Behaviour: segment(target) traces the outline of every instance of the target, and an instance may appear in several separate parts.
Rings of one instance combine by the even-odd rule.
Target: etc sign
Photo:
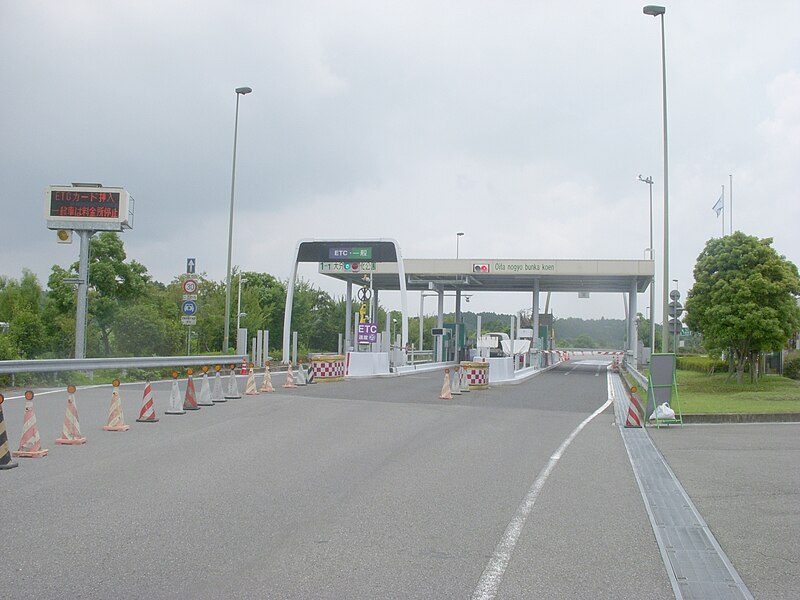
[[[378,330],[376,323],[365,322],[367,323],[358,323],[357,338],[358,343],[376,343]]]

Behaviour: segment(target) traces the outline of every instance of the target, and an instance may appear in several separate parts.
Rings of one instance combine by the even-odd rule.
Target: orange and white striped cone
[[[165,412],[165,414],[172,415],[182,415],[187,413],[183,408],[183,400],[182,402],[178,381],[178,373],[174,371],[172,372],[173,382],[169,402],[169,407]]]
[[[292,370],[292,363],[289,363],[287,371],[286,380],[282,387],[285,388],[295,388],[297,387],[294,381],[294,376]]]
[[[251,363],[248,376],[245,394],[248,395],[258,395],[259,393],[256,386],[255,372]]]
[[[230,371],[228,387],[227,393],[225,394],[225,398],[229,400],[232,399],[240,399],[242,396],[238,388],[237,379],[236,381],[235,365],[232,364],[230,367]]]
[[[267,393],[275,391],[271,380],[270,367],[268,361],[265,366],[265,370],[261,388],[260,391]]]
[[[158,422],[154,408],[154,400],[150,382],[149,379],[146,383],[143,393],[143,400],[139,418],[136,419],[137,422]]]
[[[246,358],[242,360],[241,373],[242,375],[246,375],[248,374],[248,370]]]
[[[209,370],[207,366],[202,367],[203,373],[200,392],[197,402],[197,406],[213,406],[214,402],[212,401],[210,385],[208,379],[207,371]]]
[[[113,389],[112,398],[107,425],[103,426],[103,430],[117,432],[126,431],[131,427],[124,423],[124,418],[122,410],[120,395],[118,389],[120,384],[119,380],[116,379],[112,381]]]
[[[444,377],[444,381],[439,398],[447,400],[452,400],[453,398],[450,387],[450,378],[449,369],[445,369]]]
[[[29,390],[25,392],[25,400],[26,398],[23,428],[23,432],[18,450],[12,452],[13,457],[38,458],[48,455],[48,450],[41,447],[40,437],[33,405],[33,401],[34,393]]]
[[[629,397],[628,409],[627,411],[625,427],[631,428],[642,427],[642,420],[643,412],[637,398],[634,393],[631,393]]]
[[[187,387],[184,399],[183,410],[200,410],[196,400],[196,392],[193,377],[193,369],[189,368],[187,371],[188,376]]]
[[[220,372],[221,370],[221,366],[216,364],[215,369],[215,373],[213,389],[211,398],[213,403],[222,403],[228,401],[223,397],[222,384],[222,380]]]
[[[86,437],[82,436],[80,429],[77,408],[74,396],[77,388],[73,385],[69,385],[67,389],[68,393],[67,403],[65,417],[61,437],[55,440],[55,444],[68,445],[78,445],[86,443]]]
[[[2,404],[4,400],[4,396],[0,393],[0,470],[8,470],[17,467],[18,463],[12,461],[8,441],[2,408]]]
[[[460,376],[460,369],[457,365],[455,368],[454,366],[454,371],[451,383],[451,395],[461,395]]]

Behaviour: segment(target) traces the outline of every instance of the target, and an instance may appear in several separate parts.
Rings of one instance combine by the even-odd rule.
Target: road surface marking
[[[561,457],[568,447],[584,427],[611,405],[613,401],[613,389],[609,376],[608,381],[609,397],[605,403],[576,427],[551,456],[547,464],[538,475],[512,518],[486,567],[483,572],[472,596],[472,600],[491,600],[496,597],[501,581],[526,521],[532,510],[536,500],[550,474]]]

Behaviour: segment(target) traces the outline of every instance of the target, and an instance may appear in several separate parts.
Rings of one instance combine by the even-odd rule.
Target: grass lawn
[[[682,410],[686,414],[711,413],[755,413],[800,412],[800,382],[795,380],[773,375],[762,377],[757,384],[750,384],[749,376],[745,373],[745,383],[738,385],[734,377],[729,379],[727,373],[710,375],[692,371],[677,370],[678,394]]]

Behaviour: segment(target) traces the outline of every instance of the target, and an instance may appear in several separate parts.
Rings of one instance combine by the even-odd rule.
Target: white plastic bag
[[[667,402],[657,406],[656,410],[650,415],[650,420],[669,420],[675,419],[675,413],[674,411]]]

